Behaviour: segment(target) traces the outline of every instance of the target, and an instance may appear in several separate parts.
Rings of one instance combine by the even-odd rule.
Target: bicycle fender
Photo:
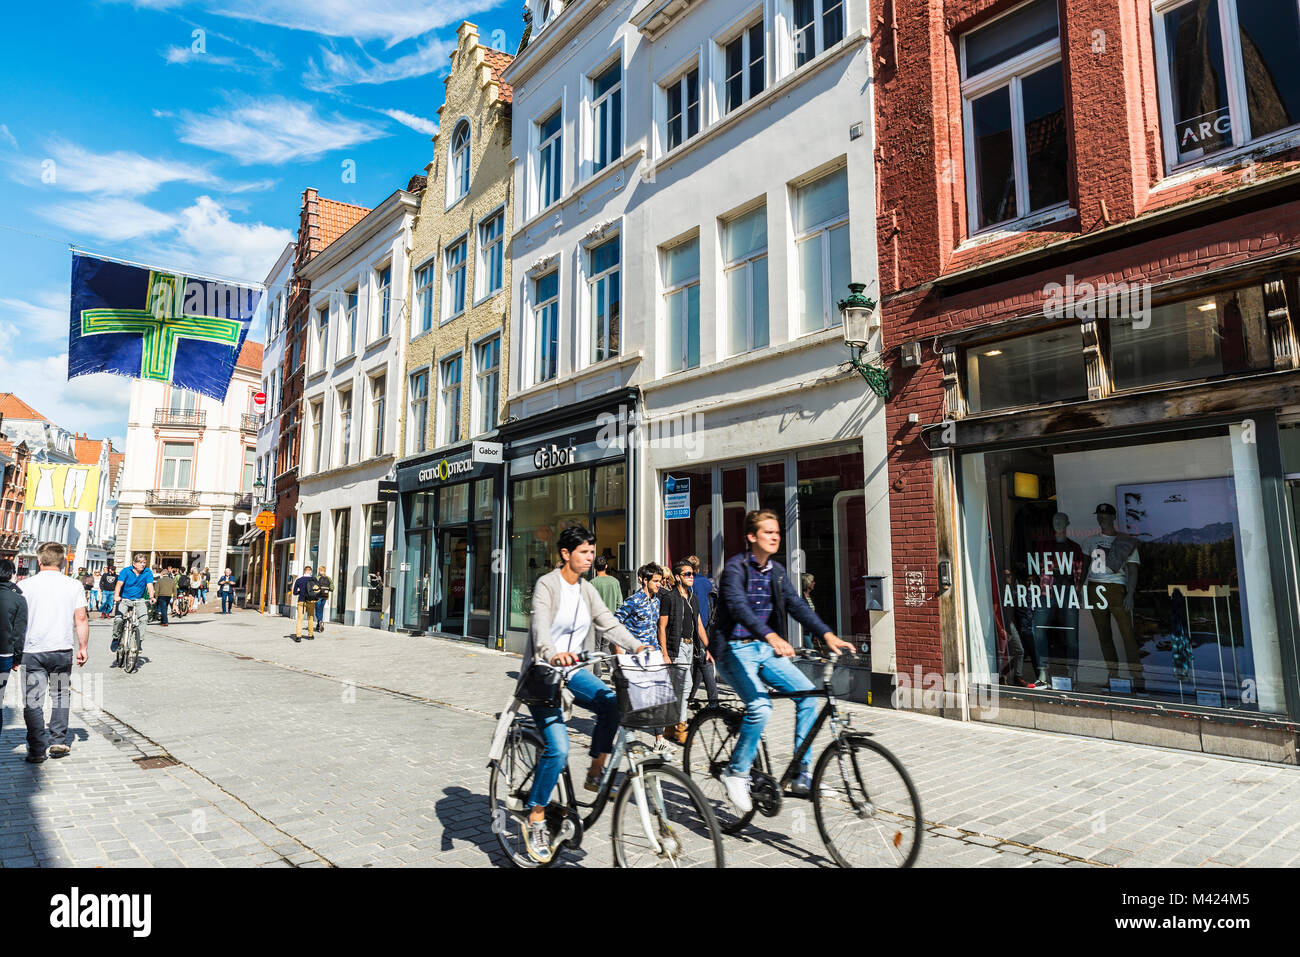
[[[874,733],[863,730],[858,730],[843,734],[841,739],[849,741],[859,740],[864,741],[869,738],[874,737]]]

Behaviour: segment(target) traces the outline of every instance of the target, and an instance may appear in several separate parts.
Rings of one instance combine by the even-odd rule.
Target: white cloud
[[[110,374],[96,374],[68,380],[66,347],[56,355],[40,356],[12,360],[6,363],[6,391],[12,391],[55,424],[75,432],[83,432],[97,438],[112,437],[116,449],[123,450],[130,400],[130,380]]]
[[[400,123],[418,132],[433,136],[439,131],[437,122],[397,109],[380,109],[379,111]]]
[[[340,53],[331,48],[321,47],[320,64],[310,59],[302,79],[304,86],[314,91],[330,91],[345,86],[367,84],[380,84],[443,72],[449,67],[448,56],[456,47],[455,41],[432,38],[419,45],[416,50],[391,61],[381,61],[360,48],[360,57]]]
[[[462,20],[501,5],[501,0],[372,0],[363,4],[348,0],[217,0],[211,11],[217,14],[331,36],[355,38],[359,40],[383,39],[390,46],[403,40],[416,37],[430,30],[457,24]]]
[[[246,283],[261,283],[285,246],[295,238],[289,230],[258,223],[243,223],[232,220],[228,211],[211,197],[204,195],[197,198],[194,204],[179,211],[175,234],[152,247],[147,254],[164,266],[190,270],[198,274],[231,279]]]
[[[40,209],[41,215],[79,235],[86,235],[109,241],[120,241],[139,238],[163,232],[176,227],[175,217],[147,206],[134,200],[119,198],[75,200]]]
[[[243,164],[264,163],[279,164],[294,160],[306,159],[388,135],[372,125],[337,115],[326,117],[318,114],[313,105],[279,96],[258,100],[247,98],[233,99],[228,107],[215,109],[199,114],[183,111],[180,124],[180,138],[187,143],[230,155]]]
[[[7,332],[19,335],[25,340],[42,342],[55,340],[68,335],[70,307],[69,290],[65,288],[40,292],[31,300],[15,298],[0,298],[0,326]]]
[[[234,58],[195,51],[190,47],[172,46],[163,51],[162,56],[169,65],[196,63],[215,66],[234,66],[238,63]]]
[[[7,143],[14,148],[18,148],[18,142],[6,124],[0,124],[0,139]]]
[[[188,163],[150,158],[134,152],[122,151],[96,153],[68,141],[57,139],[47,144],[48,157],[42,158],[24,158],[13,163],[18,181],[33,184],[42,182],[43,164],[45,158],[53,161],[54,184],[58,188],[80,193],[92,193],[113,196],[139,196],[153,191],[165,184],[173,182],[187,182],[206,185],[217,185],[218,179],[205,168]]]

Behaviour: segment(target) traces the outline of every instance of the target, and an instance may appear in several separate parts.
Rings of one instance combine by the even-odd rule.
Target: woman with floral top
[[[616,618],[638,642],[651,646],[663,656],[666,664],[671,666],[671,662],[658,639],[658,625],[660,614],[660,601],[658,594],[664,582],[664,572],[657,564],[647,563],[639,568],[637,574],[641,587],[627,598],[614,613]],[[656,736],[655,750],[667,750],[668,745],[662,734]]]

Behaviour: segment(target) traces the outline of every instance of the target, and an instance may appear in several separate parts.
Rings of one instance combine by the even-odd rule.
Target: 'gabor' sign
[[[576,460],[576,449],[571,445],[566,448],[561,448],[552,443],[549,447],[544,446],[536,451],[533,458],[534,467],[541,470],[567,466],[573,464]]]

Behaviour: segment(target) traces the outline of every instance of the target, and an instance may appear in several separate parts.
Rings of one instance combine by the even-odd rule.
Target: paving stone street
[[[110,669],[109,622],[92,620],[89,662],[77,677],[70,757],[27,765],[16,681],[6,693],[0,769],[0,866],[211,867],[500,866],[503,862],[488,824],[486,758],[495,718],[512,690],[519,658],[458,642],[331,625],[313,641],[291,642],[292,622],[242,611],[226,617],[202,611],[149,634],[136,675]],[[904,762],[920,792],[927,829],[918,866],[1091,867],[1289,865],[1300,861],[1300,770],[1130,744],[951,720],[856,706],[854,725],[874,731]],[[724,841],[728,866],[829,866],[808,803],[789,801],[780,814]],[[608,811],[565,866],[609,866],[611,861]],[[789,756],[792,707],[779,701],[767,736],[774,760],[783,767]],[[585,749],[573,747],[575,768]]]

